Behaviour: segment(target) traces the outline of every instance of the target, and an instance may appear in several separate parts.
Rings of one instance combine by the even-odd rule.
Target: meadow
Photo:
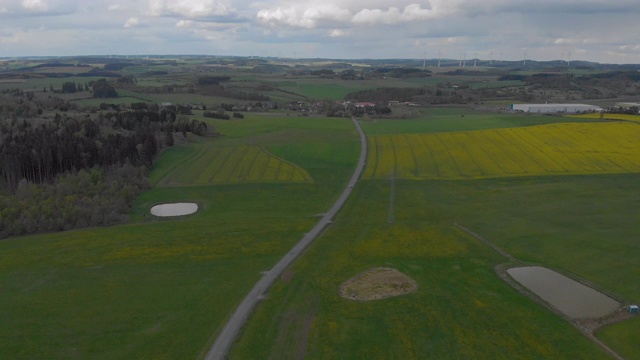
[[[408,119],[373,119],[363,121],[362,125],[369,136],[380,135],[418,133],[452,132],[478,130],[483,130],[529,126],[535,125],[552,124],[562,122],[601,122],[600,118],[569,118],[552,115],[497,113],[493,111],[479,110],[463,107],[426,107],[424,108],[416,108],[416,116]]]
[[[508,261],[475,239],[457,230],[453,223],[464,224],[522,259],[576,274],[623,298],[638,299],[640,290],[633,278],[639,275],[634,249],[638,226],[626,223],[636,217],[638,206],[627,194],[638,190],[637,175],[610,175],[597,177],[563,177],[461,181],[395,181],[395,216],[392,224],[388,224],[390,182],[375,180],[361,181],[348,205],[333,225],[277,283],[254,315],[231,353],[231,359],[268,358],[324,358],[411,359],[505,358],[603,359],[608,357],[569,323],[520,294],[496,276],[494,266]],[[370,302],[356,302],[339,297],[339,286],[352,276],[368,269],[381,266],[396,268],[417,281],[419,290],[410,295]],[[626,346],[638,350],[632,341]]]
[[[214,147],[206,146],[192,147],[193,151],[186,155],[185,161],[176,163],[155,185],[160,186],[181,186],[247,182],[308,182],[312,181],[310,174],[298,166],[288,162],[271,154],[263,148],[259,147],[240,146],[228,147]]]
[[[627,121],[640,122],[640,115],[622,114],[615,114],[609,113],[605,114],[595,113],[588,113],[590,114],[570,115],[565,115],[565,117],[573,119],[597,119],[618,120]]]
[[[260,276],[260,272],[272,266],[317,220],[316,215],[326,210],[338,195],[353,170],[359,144],[355,130],[349,119],[306,119],[256,116],[248,121],[227,122],[219,127],[228,130],[229,136],[218,138],[191,138],[189,143],[166,150],[151,174],[151,179],[161,179],[165,173],[157,174],[172,158],[191,154],[196,157],[192,161],[206,167],[206,158],[196,158],[201,147],[249,149],[242,134],[251,134],[255,144],[273,144],[266,150],[286,162],[303,168],[315,181],[273,183],[243,182],[217,185],[157,187],[141,196],[132,210],[133,223],[109,228],[97,228],[9,239],[0,243],[0,285],[3,294],[0,301],[0,358],[23,359],[111,359],[115,358],[192,359],[204,354],[234,307]],[[201,210],[194,215],[173,219],[152,218],[148,210],[154,204],[177,201],[197,202]]]
[[[637,155],[640,150],[640,145],[637,141],[640,136],[640,126],[632,123],[609,123],[565,123],[501,129],[428,134],[382,135],[369,137],[369,146],[368,167],[362,177],[379,179],[388,178],[393,172],[398,178],[415,179],[446,179],[491,178],[518,176],[562,175],[640,172],[640,161]]]

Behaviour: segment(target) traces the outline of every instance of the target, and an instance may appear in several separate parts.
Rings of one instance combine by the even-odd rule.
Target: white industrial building
[[[598,112],[602,110],[600,107],[592,105],[584,104],[552,104],[512,104],[511,109],[515,111],[521,111],[531,113],[569,113],[590,112],[594,111]]]

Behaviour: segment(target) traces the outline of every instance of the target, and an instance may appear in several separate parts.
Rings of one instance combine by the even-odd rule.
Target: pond
[[[620,306],[619,302],[604,294],[594,289],[554,271],[540,266],[528,266],[512,268],[506,271],[511,277],[531,291],[567,316],[574,319],[583,318],[595,318],[604,316],[614,311]]]
[[[153,206],[150,211],[152,215],[163,217],[181,216],[195,213],[198,209],[198,205],[194,203],[170,203],[168,204],[164,204]]]

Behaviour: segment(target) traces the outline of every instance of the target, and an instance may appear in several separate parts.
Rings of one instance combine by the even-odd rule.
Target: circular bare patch
[[[362,301],[369,301],[404,295],[416,291],[417,287],[416,281],[395,269],[381,267],[383,268],[375,268],[368,270],[356,275],[340,285],[339,290],[340,296],[348,299]]]
[[[169,204],[164,204],[153,206],[150,211],[152,215],[163,217],[181,216],[195,213],[198,209],[198,205],[194,203],[171,203]]]

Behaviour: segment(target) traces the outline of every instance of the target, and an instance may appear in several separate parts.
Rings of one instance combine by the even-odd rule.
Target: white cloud
[[[329,36],[335,38],[342,37],[347,35],[345,31],[340,29],[333,29],[329,34]]]
[[[181,20],[177,22],[175,26],[179,28],[188,28],[190,27],[195,23],[191,20]]]
[[[384,24],[389,25],[394,24],[425,20],[436,16],[437,12],[429,8],[423,8],[418,4],[408,4],[401,12],[399,8],[393,7],[384,10],[382,9],[363,9],[353,16],[352,23],[371,25]]]
[[[23,8],[30,11],[41,12],[45,12],[49,10],[49,6],[45,1],[39,0],[23,0],[22,3]]]
[[[257,12],[256,19],[263,24],[272,27],[277,27],[281,25],[310,29],[324,26],[324,24],[346,23],[351,17],[351,13],[349,10],[333,4],[320,5],[308,7],[300,6],[279,7],[274,9],[263,9]]]
[[[135,17],[130,17],[125,23],[123,26],[125,28],[132,28],[137,27],[141,25],[141,22],[139,18]]]
[[[33,16],[58,15],[71,13],[76,10],[78,6],[77,1],[69,0],[0,0],[0,16],[10,16],[14,17]]]
[[[149,11],[152,16],[159,16],[180,17],[188,19],[209,18],[222,17],[231,15],[233,13],[233,9],[219,1],[211,0],[181,0],[177,1],[165,0],[149,0]]]

